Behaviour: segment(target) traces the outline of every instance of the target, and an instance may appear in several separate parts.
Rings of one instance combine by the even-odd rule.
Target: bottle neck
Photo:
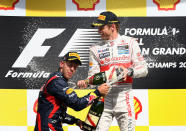
[[[87,86],[90,82],[90,80],[88,79],[83,80],[85,81],[85,82]]]

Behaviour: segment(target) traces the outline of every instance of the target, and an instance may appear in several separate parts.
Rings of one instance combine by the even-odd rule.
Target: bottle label
[[[113,81],[117,81],[117,75],[115,69],[115,67],[113,65],[107,72],[106,70],[107,81],[109,82]]]
[[[101,84],[105,82],[106,82],[105,73],[106,72],[102,72],[95,74],[93,78],[93,85],[96,85]]]
[[[99,117],[91,114],[90,113],[87,115],[87,119],[86,117],[85,123],[91,126],[96,127],[97,124],[99,120]]]
[[[101,97],[97,100],[103,102],[104,102],[104,98],[102,97]]]
[[[96,129],[96,128],[86,124],[83,125],[83,130],[88,131],[95,131]]]
[[[123,69],[117,66],[112,66],[112,68],[111,66],[109,70],[105,72],[107,77],[107,81],[110,83],[114,83],[119,81],[119,80],[123,78],[124,74],[123,73]]]

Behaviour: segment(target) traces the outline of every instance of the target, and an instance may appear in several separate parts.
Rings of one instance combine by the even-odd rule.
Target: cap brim
[[[91,26],[94,27],[99,27],[105,25],[105,22],[101,20],[97,19],[99,20],[94,21]]]
[[[94,27],[99,27],[105,25],[102,23],[94,22],[94,24],[93,22],[91,26]]]
[[[71,59],[73,60],[68,59],[68,61],[71,61],[76,62],[80,65],[82,65],[81,61],[78,59]]]
[[[76,60],[79,65],[82,65],[81,61],[77,59],[78,60]]]
[[[94,22],[93,22],[91,26],[94,27],[98,27],[106,25],[106,24],[107,23]],[[107,24],[118,24],[116,23],[120,24],[120,22],[118,21],[111,21],[108,23]]]

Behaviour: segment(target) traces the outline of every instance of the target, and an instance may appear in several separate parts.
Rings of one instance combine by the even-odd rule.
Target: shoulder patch
[[[66,90],[66,94],[71,94],[74,90],[71,88],[70,88]]]

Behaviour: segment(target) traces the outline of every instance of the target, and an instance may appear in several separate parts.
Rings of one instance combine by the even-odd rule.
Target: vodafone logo
[[[16,4],[20,1],[18,0],[0,0],[0,10],[14,10],[15,6],[15,4]]]
[[[82,10],[86,11],[91,10],[95,10],[96,3],[97,4],[101,1],[99,0],[72,0],[73,3],[77,5],[77,9],[80,11],[84,11]]]
[[[179,0],[153,0],[154,3],[157,4],[158,8],[158,10],[162,10],[167,11],[172,10],[176,10],[176,5],[181,1]]]

